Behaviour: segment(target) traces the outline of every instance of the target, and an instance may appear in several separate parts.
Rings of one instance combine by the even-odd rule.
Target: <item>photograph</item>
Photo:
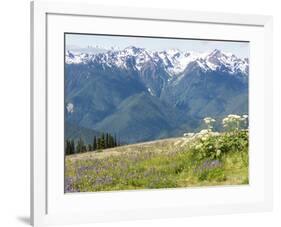
[[[249,76],[250,42],[241,40],[221,40],[174,37],[162,37],[103,34],[64,33],[64,114],[64,164],[64,193],[154,189],[184,188],[212,186],[249,185]]]

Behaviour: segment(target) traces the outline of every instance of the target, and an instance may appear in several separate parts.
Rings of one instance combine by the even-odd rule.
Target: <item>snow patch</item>
[[[68,113],[73,113],[74,111],[74,105],[72,103],[68,103],[66,107]]]
[[[244,75],[248,75],[249,67],[248,59],[241,59],[230,53],[226,53],[216,49],[210,52],[201,53],[190,51],[181,51],[177,49],[171,49],[164,51],[149,51],[143,48],[139,48],[132,46],[130,46],[122,50],[112,49],[104,53],[89,54],[87,53],[74,53],[67,50],[65,57],[65,64],[86,64],[90,62],[101,64],[102,68],[109,67],[126,68],[130,67],[126,62],[131,62],[134,70],[140,71],[147,62],[150,62],[163,68],[170,77],[179,76],[183,73],[190,63],[197,62],[200,68],[204,71],[215,71],[222,68],[232,74],[239,72]]]
[[[152,92],[151,88],[149,88],[147,89],[151,96],[155,96],[156,95]]]

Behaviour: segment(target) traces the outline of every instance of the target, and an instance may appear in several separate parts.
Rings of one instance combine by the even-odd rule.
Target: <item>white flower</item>
[[[210,117],[206,117],[203,119],[205,124],[206,124],[209,131],[212,131],[214,122],[215,122],[215,119],[214,119]]]
[[[209,130],[205,129],[201,130],[199,133],[200,135],[204,135],[209,133]]]
[[[210,135],[215,136],[219,136],[221,134],[218,132],[212,132],[212,134]]]
[[[231,114],[229,115],[222,120],[223,127],[230,129],[236,129],[236,130],[240,128],[240,122],[244,121],[245,119],[238,115]]]
[[[208,135],[204,135],[201,139],[203,140],[201,141],[206,141],[208,139]]]
[[[206,124],[209,124],[215,122],[215,119],[214,119],[210,117],[206,117],[203,119]]]
[[[193,137],[195,133],[184,133],[183,136],[186,137]]]

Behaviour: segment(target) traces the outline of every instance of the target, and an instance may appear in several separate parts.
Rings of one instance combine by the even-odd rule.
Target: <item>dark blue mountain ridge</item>
[[[248,87],[249,63],[248,59],[241,59],[232,54],[227,54],[217,50],[201,54],[189,52],[182,52],[178,50],[156,51],[152,52],[145,49],[131,46],[122,50],[113,50],[103,53],[91,54],[66,52],[65,59],[65,105],[73,108],[66,108],[65,123],[100,132],[109,132],[118,134],[124,143],[132,143],[182,135],[183,132],[198,130],[204,117],[209,116],[216,118],[220,118],[228,114],[248,114]],[[72,136],[77,137],[77,134]]]

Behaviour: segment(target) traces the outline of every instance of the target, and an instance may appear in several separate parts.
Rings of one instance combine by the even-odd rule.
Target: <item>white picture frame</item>
[[[67,224],[140,219],[182,217],[198,215],[208,215],[240,212],[271,211],[273,202],[273,175],[272,171],[273,157],[273,86],[272,63],[272,16],[246,15],[157,9],[112,7],[82,3],[65,3],[46,1],[33,1],[31,5],[31,146],[31,219],[33,226],[44,226],[52,224]],[[249,128],[253,132],[250,138],[250,153],[253,158],[250,170],[253,180],[249,187],[225,187],[221,188],[213,187],[189,189],[154,190],[95,193],[82,193],[78,195],[65,195],[61,190],[62,178],[61,171],[64,165],[63,160],[64,151],[55,153],[49,150],[60,150],[52,140],[52,133],[56,134],[54,125],[60,125],[63,116],[56,117],[58,121],[52,122],[57,112],[51,112],[60,107],[56,100],[59,94],[63,92],[62,79],[58,84],[49,73],[63,79],[60,69],[63,62],[60,57],[56,58],[51,56],[62,47],[57,39],[64,32],[75,32],[79,27],[83,33],[89,29],[89,25],[94,18],[101,21],[106,20],[114,24],[114,20],[129,24],[139,23],[140,32],[147,32],[141,23],[151,24],[156,23],[171,23],[175,25],[196,27],[205,26],[211,27],[204,34],[198,30],[192,37],[206,38],[206,34],[211,37],[219,39],[238,39],[244,36],[248,40],[253,40],[253,51],[250,59],[253,69],[251,75],[259,75],[255,78],[250,79],[250,113],[252,108],[254,124]],[[149,32],[158,32],[157,35],[168,35],[161,30],[156,31],[152,24]],[[109,25],[102,30],[112,30],[108,33],[114,32],[114,27]],[[65,23],[65,16],[68,22],[71,18],[73,23]],[[238,32],[232,31],[234,27]],[[95,205],[89,204],[95,201]],[[74,25],[76,20],[78,25]]]

